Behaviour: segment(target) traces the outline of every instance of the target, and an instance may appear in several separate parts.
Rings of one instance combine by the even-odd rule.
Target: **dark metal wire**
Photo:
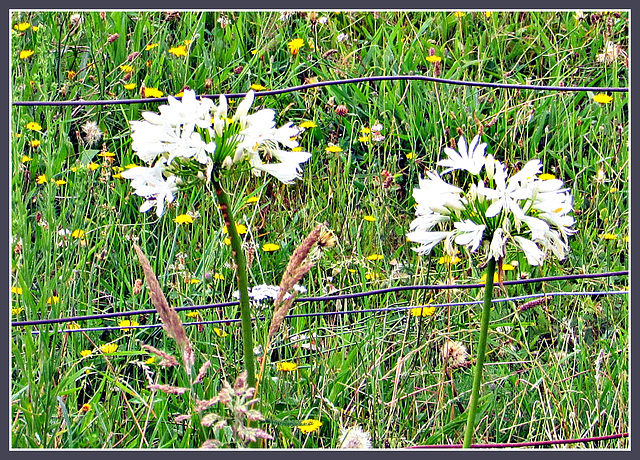
[[[590,91],[597,92],[629,92],[628,87],[597,87],[583,86],[575,87],[513,84],[469,81],[440,78],[420,75],[396,75],[394,76],[375,76],[317,82],[276,90],[259,91],[255,93],[257,97],[273,95],[299,91],[316,87],[382,81],[425,81],[437,83],[466,86],[543,91],[570,92]],[[63,101],[13,101],[13,106],[53,106],[108,105],[166,102],[169,97],[151,98],[120,100],[103,100],[87,101],[83,100]],[[236,93],[224,95],[230,99],[245,97],[246,93]],[[211,98],[217,98],[221,95],[200,95],[200,97]]]

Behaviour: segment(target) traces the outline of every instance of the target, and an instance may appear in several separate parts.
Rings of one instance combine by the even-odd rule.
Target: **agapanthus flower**
[[[122,177],[131,179],[137,194],[148,199],[139,209],[144,212],[155,205],[159,216],[164,212],[164,201],[171,202],[182,184],[192,183],[196,180],[210,180],[214,171],[218,174],[225,170],[244,166],[258,177],[265,171],[285,183],[290,183],[301,176],[301,165],[311,157],[311,153],[289,150],[299,148],[295,138],[302,130],[291,123],[276,128],[274,109],[263,109],[250,113],[255,97],[254,90],[249,91],[231,117],[225,95],[220,96],[218,106],[210,99],[202,98],[198,99],[194,91],[185,89],[180,100],[172,96],[168,96],[168,104],[159,107],[159,113],[151,112],[142,113],[143,120],[131,121],[133,150],[149,167],[137,167],[122,173]]]
[[[443,242],[446,253],[452,258],[457,251],[455,245],[464,246],[473,252],[483,245],[487,250],[487,256],[501,262],[506,255],[507,244],[513,244],[522,250],[530,265],[541,265],[550,251],[560,260],[565,258],[568,251],[568,237],[574,233],[572,211],[572,196],[561,180],[546,176],[542,179],[538,177],[543,165],[539,160],[530,160],[516,173],[509,176],[505,166],[490,155],[485,155],[486,146],[477,135],[469,147],[462,136],[458,143],[459,152],[449,148],[444,149],[449,159],[439,161],[438,165],[448,167],[444,172],[462,169],[477,177],[477,182],[472,182],[466,191],[443,180],[437,172],[427,171],[425,177],[419,179],[419,187],[414,189],[413,196],[416,201],[416,217],[411,223],[406,239],[420,244],[416,251],[423,254],[430,253],[437,244]]]

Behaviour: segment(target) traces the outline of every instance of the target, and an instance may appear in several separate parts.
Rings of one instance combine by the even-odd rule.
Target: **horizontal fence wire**
[[[300,298],[294,299],[294,302],[321,302],[343,300],[403,291],[416,290],[461,289],[482,288],[485,284],[469,284],[465,285],[428,285],[402,286],[350,294]],[[436,308],[464,306],[483,303],[479,300],[473,301],[449,303],[380,308],[308,313],[287,315],[286,318],[345,315],[351,314],[377,313],[408,310],[427,306]],[[157,313],[155,309],[133,311],[50,319],[11,322],[12,327],[19,327],[60,323],[71,323],[81,321],[122,317]],[[558,296],[588,296],[621,295],[629,294],[628,290],[610,291],[562,292],[539,293],[515,297],[497,298],[491,300],[496,303],[511,301],[520,301],[528,299],[550,298]],[[524,284],[538,282],[620,276],[628,275],[628,271],[590,274],[569,275],[521,280],[505,281],[504,285]],[[142,328],[160,328],[161,324],[133,326],[111,326],[60,330],[59,332],[99,331]],[[176,311],[188,311],[219,308],[226,306],[239,305],[238,301],[206,305],[174,307]],[[241,321],[237,318],[230,318],[218,320],[189,322],[183,324],[187,326],[210,324],[228,324]],[[254,320],[264,320],[264,317],[259,317]],[[39,330],[31,332],[37,334]]]
[[[390,76],[374,76],[316,82],[275,90],[256,91],[256,97],[275,95],[305,90],[316,87],[383,81],[424,81],[437,83],[463,86],[484,87],[500,89],[511,89],[564,92],[582,92],[586,91],[599,92],[629,92],[627,87],[556,86],[483,82],[458,80],[418,75],[394,75]],[[15,106],[54,106],[109,105],[166,102],[168,97],[151,98],[116,100],[95,100],[91,101],[83,100],[57,101],[15,101],[11,103]],[[240,98],[246,96],[246,93],[225,94],[228,99]],[[220,94],[199,96],[206,98],[218,98]]]
[[[629,433],[619,433],[621,434],[608,435],[596,437],[558,440],[552,440],[516,443],[473,444],[470,445],[471,448],[483,449],[529,447],[539,447],[562,444],[589,443],[608,440],[624,438],[628,437]],[[444,445],[424,445],[407,447],[409,449],[449,449],[462,448],[463,444],[446,444]]]

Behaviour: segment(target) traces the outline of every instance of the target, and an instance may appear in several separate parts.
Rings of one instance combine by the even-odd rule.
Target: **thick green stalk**
[[[238,287],[240,294],[240,303],[244,364],[247,372],[247,382],[249,387],[255,387],[256,383],[255,372],[255,365],[252,322],[248,291],[248,278],[246,260],[242,247],[242,241],[237,231],[235,222],[231,208],[229,197],[223,189],[221,185],[216,179],[212,179],[216,195],[228,232],[231,242],[232,252],[236,266],[236,272],[238,283]]]
[[[488,329],[491,311],[493,288],[493,280],[496,266],[496,262],[492,256],[488,262],[486,269],[486,277],[484,299],[481,321],[480,335],[477,347],[477,353],[472,390],[471,398],[469,403],[467,424],[464,437],[463,448],[470,448],[475,428],[475,421],[478,402],[479,392],[482,381],[483,368],[485,357]]]

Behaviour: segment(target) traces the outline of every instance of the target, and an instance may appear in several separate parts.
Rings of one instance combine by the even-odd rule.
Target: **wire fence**
[[[450,285],[422,285],[400,286],[348,294],[298,298],[294,299],[294,303],[308,302],[312,303],[321,302],[332,302],[413,290],[441,290],[482,288],[485,284],[452,284]],[[398,312],[427,306],[436,308],[457,307],[480,304],[481,300],[473,301],[420,305],[390,307],[382,308],[319,312],[287,315],[286,318],[293,318],[346,315],[354,314]],[[11,327],[38,326],[65,323],[126,317],[153,314],[157,313],[155,309],[145,309],[132,311],[49,319],[20,321],[12,322]],[[612,290],[614,291],[553,292],[541,293],[510,297],[496,298],[491,301],[495,303],[524,301],[530,299],[541,299],[545,300],[561,296],[601,296],[630,294],[628,290]],[[619,271],[615,272],[569,275],[519,280],[505,281],[503,285],[518,285],[534,283],[548,283],[554,281],[584,279],[593,279],[605,277],[627,276],[629,271]],[[106,331],[110,330],[129,329],[160,328],[163,324],[146,324],[134,326],[105,326],[89,328],[76,328],[57,330],[61,332]],[[174,307],[176,311],[192,311],[218,309],[225,307],[239,305],[238,301],[202,305]],[[227,324],[239,322],[240,318],[228,318],[216,320],[185,322],[184,326],[210,325],[215,324]],[[255,317],[256,321],[263,321],[266,317]],[[35,330],[31,332],[37,335],[41,331]]]

